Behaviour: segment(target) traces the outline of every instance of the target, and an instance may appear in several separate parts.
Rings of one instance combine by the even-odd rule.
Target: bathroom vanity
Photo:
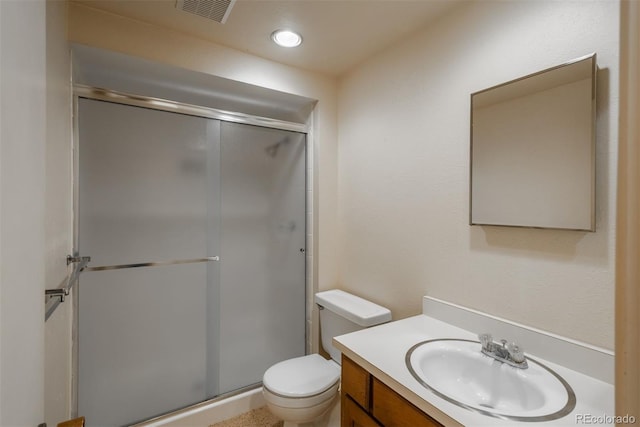
[[[398,394],[362,367],[343,355],[342,360],[341,420],[341,427],[365,427],[402,425],[418,427],[437,427],[442,425]]]
[[[582,425],[598,416],[598,425],[614,425],[613,352],[574,341],[425,296],[423,300],[423,314],[336,337],[332,342],[342,353],[342,427],[395,426],[417,427],[450,426],[553,426]],[[477,334],[492,331],[496,337],[516,341],[523,346],[530,368],[520,370],[491,359],[482,354]],[[553,377],[569,384],[567,394],[560,394],[546,383],[536,384],[540,369],[548,371]],[[479,385],[489,397],[476,405],[455,400]],[[412,372],[421,363],[423,369],[435,376],[433,384],[442,385],[432,388]],[[439,365],[436,359],[425,359],[429,352],[413,350],[419,348],[433,347],[436,357],[452,358]],[[477,375],[483,364],[490,367],[488,376]],[[529,390],[528,395],[516,396],[522,390]],[[466,353],[461,359],[452,354]],[[503,382],[502,375],[513,377]]]

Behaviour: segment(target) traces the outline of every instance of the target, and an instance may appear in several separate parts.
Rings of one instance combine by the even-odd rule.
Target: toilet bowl
[[[339,290],[319,292],[315,296],[315,301],[320,309],[320,330],[322,345],[332,358],[328,360],[318,354],[312,354],[279,362],[268,369],[263,376],[263,393],[267,406],[272,413],[285,421],[285,426],[298,425],[313,425],[336,403],[340,382],[340,352],[332,344],[333,337],[390,321],[392,313],[385,308],[356,296]]]
[[[308,423],[322,416],[332,405],[337,396],[340,382],[340,366],[335,362],[327,360],[317,353],[280,362],[266,371],[263,380],[263,394],[269,408],[273,414],[286,421],[294,423]]]

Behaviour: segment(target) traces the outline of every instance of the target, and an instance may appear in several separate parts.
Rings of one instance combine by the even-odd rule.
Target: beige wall
[[[519,2],[485,1],[462,5],[434,25],[367,60],[340,80],[339,93],[339,187],[340,287],[390,307],[396,319],[420,313],[421,296],[427,294],[568,337],[613,349],[615,174],[617,162],[618,41],[619,9],[617,1],[577,2],[527,1]],[[469,226],[469,94],[595,51],[599,62],[597,137],[597,204],[596,233],[565,231]]]
[[[315,165],[314,186],[315,236],[321,236],[313,242],[317,265],[316,282],[319,289],[327,289],[335,286],[337,279],[337,266],[335,245],[337,219],[335,206],[337,202],[337,128],[336,83],[334,78],[284,65],[159,27],[100,11],[71,2],[69,18],[69,41],[119,52],[159,62],[268,88],[316,99],[318,103],[314,115],[314,159]]]
[[[50,0],[46,2],[46,58],[47,62],[46,123],[47,140],[45,150],[45,255],[45,283],[47,288],[58,287],[67,275],[66,256],[72,252],[72,158],[71,111],[70,64],[69,46],[66,39],[67,17],[67,3],[62,1]],[[65,303],[61,304],[45,324],[45,362],[44,393],[45,399],[44,420],[50,427],[71,417],[71,364],[72,358],[71,329],[72,297],[68,296]]]
[[[46,4],[42,1],[0,1],[0,116],[0,356],[0,426],[36,426],[44,420],[44,398],[43,394],[44,372],[44,276],[45,254],[44,246],[45,196],[46,84],[45,35]]]

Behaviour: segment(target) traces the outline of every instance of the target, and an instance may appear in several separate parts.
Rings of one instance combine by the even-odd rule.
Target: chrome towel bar
[[[148,267],[165,266],[170,265],[196,263],[214,261],[220,261],[219,256],[190,259],[139,263],[90,267],[86,267],[92,258],[87,256],[82,257],[77,255],[73,256],[69,255],[67,258],[67,265],[74,264],[72,272],[65,278],[58,288],[45,290],[45,322],[53,313],[59,304],[65,301],[65,297],[68,296],[73,285],[78,279],[81,272],[86,271],[100,271]]]
[[[88,267],[83,270],[86,271],[98,271],[111,270],[124,269],[146,267],[166,266],[167,265],[184,264],[205,262],[212,261],[219,261],[219,256],[214,256],[212,257],[199,258],[193,259],[179,260],[139,263],[114,265],[104,266]]]

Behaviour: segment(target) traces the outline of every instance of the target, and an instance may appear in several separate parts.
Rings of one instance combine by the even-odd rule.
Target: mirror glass
[[[596,55],[592,54],[537,73],[471,94],[471,127],[470,224],[582,230],[595,231],[595,103]]]

